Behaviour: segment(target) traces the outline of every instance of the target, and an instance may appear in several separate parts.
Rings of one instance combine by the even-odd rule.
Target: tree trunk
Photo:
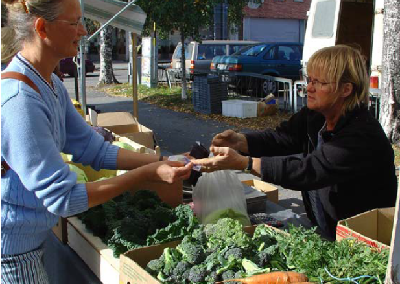
[[[187,98],[187,90],[186,81],[186,77],[185,54],[185,47],[184,43],[185,39],[183,28],[181,30],[181,35],[182,53],[181,59],[182,73],[182,100],[186,100]]]
[[[399,0],[385,0],[384,5],[384,26],[382,64],[382,82],[381,86],[382,90],[381,102],[380,121],[387,136],[392,143],[400,145],[400,36],[400,4]]]
[[[107,84],[120,83],[116,79],[113,72],[112,59],[112,36],[113,26],[106,26],[100,33],[100,68],[99,85],[103,84]]]

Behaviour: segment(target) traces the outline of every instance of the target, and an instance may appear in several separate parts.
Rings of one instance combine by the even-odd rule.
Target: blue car
[[[294,80],[299,80],[300,74],[303,43],[296,43],[280,42],[278,43],[261,43],[246,47],[231,55],[227,56],[217,56],[213,58],[210,68],[211,71],[220,73],[221,74],[227,74],[232,77],[238,74],[243,75],[247,74],[247,73],[282,77]]]

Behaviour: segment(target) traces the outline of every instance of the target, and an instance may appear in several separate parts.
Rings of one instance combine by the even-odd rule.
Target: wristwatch
[[[253,160],[251,156],[248,156],[248,162],[247,166],[244,170],[245,173],[251,173],[251,172],[253,168]]]

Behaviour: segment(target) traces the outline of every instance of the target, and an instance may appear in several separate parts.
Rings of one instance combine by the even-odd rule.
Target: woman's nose
[[[307,92],[311,91],[315,91],[315,87],[313,86],[312,82],[311,82],[307,84],[306,88]]]

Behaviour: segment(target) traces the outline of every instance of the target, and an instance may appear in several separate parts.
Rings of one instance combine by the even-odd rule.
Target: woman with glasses
[[[311,57],[307,65],[307,105],[274,130],[269,129],[259,132],[244,134],[229,130],[215,136],[212,142],[211,150],[214,154],[213,158],[191,161],[203,166],[205,171],[212,171],[220,169],[229,169],[246,170],[260,176],[262,180],[293,190],[301,191],[306,211],[309,218],[323,236],[331,240],[335,240],[335,229],[338,221],[375,208],[395,206],[397,183],[395,172],[393,150],[380,124],[370,113],[367,108],[369,89],[369,82],[364,60],[359,51],[349,46],[338,45],[319,50]]]
[[[62,58],[76,56],[79,42],[87,33],[81,21],[82,15],[78,0],[2,0],[7,3],[9,23],[15,31],[20,52],[15,56],[2,74],[1,89],[1,162],[2,169],[1,184],[1,283],[48,283],[48,278],[43,266],[43,251],[42,246],[60,216],[66,217],[80,213],[91,207],[101,204],[129,190],[138,190],[143,183],[150,181],[172,183],[189,177],[192,166],[177,162],[163,161],[162,157],[135,153],[112,145],[90,127],[75,109],[63,84],[53,71]],[[62,160],[60,152],[72,154],[75,162],[91,165],[96,171],[102,168],[131,170],[125,174],[106,180],[82,184],[78,184],[76,174],[70,171],[68,165]]]

